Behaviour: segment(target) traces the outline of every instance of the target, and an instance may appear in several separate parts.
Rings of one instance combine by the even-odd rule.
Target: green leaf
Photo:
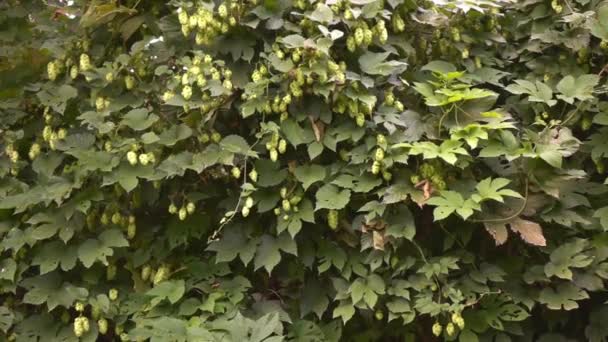
[[[279,247],[280,247],[275,238],[268,235],[264,235],[261,239],[255,255],[254,264],[256,270],[260,268],[264,267],[268,273],[271,273],[275,266],[279,263],[281,259],[281,255],[279,251]]]
[[[89,239],[82,243],[78,249],[78,257],[86,268],[90,268],[97,259],[107,266],[107,257],[114,255],[114,248],[125,247],[129,246],[128,242],[125,238],[122,232],[117,229],[109,229],[101,233],[98,239]]]
[[[474,210],[481,211],[479,204],[470,199],[465,200],[460,193],[453,191],[442,191],[439,196],[430,198],[427,202],[428,204],[437,206],[434,210],[434,221],[443,220],[455,212],[459,214],[464,219],[466,219],[473,214]]]
[[[597,9],[597,19],[591,20],[591,32],[594,36],[603,40],[608,40],[608,6],[603,5]]]
[[[326,176],[326,169],[322,166],[312,164],[314,165],[307,165],[299,166],[294,170],[294,174],[299,181],[302,182],[302,186],[305,191],[312,184],[316,182],[324,180]]]
[[[211,243],[207,248],[207,250],[216,252],[216,262],[229,262],[239,256],[244,265],[248,265],[251,260],[253,259],[257,245],[257,240],[251,239],[250,241],[245,234],[245,233],[240,225],[227,225],[223,230],[222,238]]]
[[[476,334],[472,331],[468,329],[464,329],[459,335],[459,342],[478,342],[479,340]]]
[[[557,101],[553,99],[553,93],[550,87],[543,83],[539,81],[535,83],[525,80],[515,80],[515,84],[510,85],[505,89],[516,95],[525,94],[529,95],[528,100],[532,102],[540,102],[545,103],[550,106],[556,105]]]
[[[308,144],[313,142],[315,138],[312,129],[304,129],[295,121],[291,119],[286,119],[281,124],[281,131],[285,136],[285,137],[293,146],[297,146],[301,144]]]
[[[148,109],[144,108],[138,108],[130,111],[124,115],[120,125],[127,126],[136,131],[140,131],[144,130],[148,128],[156,122],[159,118],[157,115],[149,113]]]
[[[519,198],[523,198],[520,194],[512,190],[503,188],[510,183],[510,180],[503,178],[497,178],[493,179],[489,177],[479,182],[476,187],[477,193],[472,195],[471,197],[475,202],[479,203],[487,199],[503,202],[504,201],[503,196]]]
[[[17,266],[16,262],[12,259],[10,258],[6,258],[0,262],[0,280],[5,279],[3,280],[7,280],[11,282],[14,280],[15,274],[17,270]]]
[[[339,305],[333,310],[333,313],[332,318],[341,318],[343,322],[344,323],[348,322],[354,315],[355,311],[355,309],[353,305],[350,301],[341,301]]]
[[[320,5],[316,6],[314,11],[308,16],[311,20],[322,23],[328,23],[332,21],[333,17],[333,13],[329,6],[328,6],[324,4],[318,4]]]
[[[223,149],[229,152],[249,156],[257,157],[257,153],[251,150],[250,146],[248,144],[245,139],[240,136],[236,135],[229,135],[222,139],[219,145]]]
[[[316,201],[315,211],[322,209],[341,209],[345,207],[349,203],[351,194],[350,190],[345,189],[341,191],[337,186],[330,184],[326,184],[320,188],[316,193]]]
[[[379,53],[374,53],[368,51],[359,57],[359,64],[362,71],[368,74],[373,75],[381,75],[386,76],[391,74],[395,74],[403,72],[407,68],[407,63],[399,61],[386,61],[386,60],[390,54],[389,52]]]
[[[561,92],[557,97],[571,104],[577,99],[583,101],[594,98],[593,93],[594,87],[598,84],[600,79],[598,75],[587,74],[574,78],[574,76],[570,75],[565,76],[556,86],[557,90]]]
[[[462,147],[462,142],[451,140],[446,140],[439,146],[427,141],[423,142],[418,142],[411,144],[410,154],[415,155],[422,154],[424,159],[431,159],[440,158],[450,164],[455,164],[458,159],[457,155],[468,155],[468,152]],[[393,146],[394,149],[402,146],[409,146],[405,144],[398,144]]]
[[[426,70],[441,74],[449,74],[449,73],[457,71],[456,67],[451,63],[444,61],[440,60],[436,60],[428,63],[421,68],[421,70],[425,71]]]
[[[589,296],[586,291],[577,287],[571,283],[560,283],[556,288],[546,287],[541,291],[538,298],[539,302],[546,305],[549,309],[556,310],[567,310],[567,311],[575,309],[579,307],[577,301],[589,298]]]
[[[192,129],[183,123],[179,125],[175,125],[166,130],[161,133],[157,142],[159,144],[167,146],[173,146],[178,142],[185,139],[190,137],[192,134]]]
[[[164,281],[156,285],[150,290],[146,294],[146,295],[154,297],[156,301],[167,299],[173,304],[177,302],[181,299],[185,292],[185,283],[183,279],[178,280]]]
[[[4,306],[0,306],[0,330],[4,332],[4,333],[8,332],[8,331],[13,324],[15,317],[11,310],[8,308]]]
[[[593,261],[594,257],[583,253],[588,246],[587,240],[581,239],[575,239],[574,241],[562,244],[551,253],[550,258],[550,262],[545,265],[544,269],[547,276],[548,277],[556,276],[563,279],[572,280],[573,276],[572,270],[569,268],[581,268],[589,266]]]
[[[608,230],[608,206],[596,210],[593,216],[600,219],[600,223],[602,227],[604,230]]]
[[[24,303],[35,305],[40,305],[46,302],[49,311],[60,305],[66,308],[71,307],[74,302],[78,300],[84,300],[88,295],[88,291],[84,288],[77,287],[67,282],[62,282],[57,273],[50,273],[44,275],[26,279],[21,284],[29,290],[22,299]]]
[[[40,274],[44,274],[53,271],[60,265],[62,270],[67,271],[73,269],[76,265],[77,257],[77,253],[76,249],[59,241],[54,241],[45,244],[34,257],[32,261],[32,265],[40,266]]]

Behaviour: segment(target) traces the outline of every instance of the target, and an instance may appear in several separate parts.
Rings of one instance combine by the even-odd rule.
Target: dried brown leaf
[[[505,243],[508,237],[508,231],[505,224],[503,223],[495,223],[487,222],[483,224],[490,235],[491,235],[495,242],[497,246],[501,245]]]
[[[541,226],[537,223],[519,218],[517,218],[509,222],[510,227],[512,231],[518,233],[524,241],[530,244],[538,246],[546,246],[546,240],[543,234]]]

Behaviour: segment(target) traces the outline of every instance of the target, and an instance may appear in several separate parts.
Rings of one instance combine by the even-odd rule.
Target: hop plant
[[[77,66],[72,66],[70,69],[70,76],[72,79],[76,79],[78,76],[79,71]]]
[[[327,215],[327,219],[328,225],[332,230],[336,230],[338,228],[339,216],[338,211],[336,210],[330,209]]]
[[[443,328],[441,324],[438,322],[437,322],[433,324],[432,328],[432,332],[434,336],[440,336],[442,332]]]
[[[235,166],[231,168],[231,174],[233,178],[238,179],[241,177],[241,169]]]
[[[79,66],[80,70],[85,71],[87,71],[91,69],[91,64],[89,55],[85,53],[84,53],[80,55],[79,62]]]
[[[104,318],[102,318],[97,321],[98,326],[98,330],[100,334],[104,335],[107,333],[108,329],[108,321]]]
[[[137,230],[136,224],[132,223],[128,225],[127,230],[127,238],[130,240],[134,238],[136,234],[136,230]]]
[[[252,169],[249,173],[249,177],[253,183],[256,183],[258,179],[258,174],[256,170],[254,169]]]
[[[55,81],[57,79],[59,72],[56,64],[55,61],[52,61],[47,64],[47,71],[48,77],[51,81]]]
[[[184,220],[186,219],[188,215],[187,210],[185,207],[183,207],[179,209],[178,215],[179,219],[183,221]]]
[[[192,90],[191,86],[187,85],[185,86],[184,86],[181,93],[183,98],[186,100],[190,100],[192,96]]]
[[[140,276],[143,281],[147,281],[150,278],[152,269],[151,270],[151,266],[146,264],[142,267]]]
[[[380,162],[384,160],[385,154],[383,149],[379,147],[378,147],[375,152],[374,156],[374,160]]]
[[[117,300],[118,296],[118,290],[114,288],[113,288],[109,290],[108,294],[108,298],[112,301],[113,301]]]
[[[150,161],[148,154],[143,153],[138,155],[138,160],[141,165],[146,166]]]
[[[153,284],[155,285],[160,283],[163,281],[167,280],[169,275],[169,270],[167,266],[163,266],[159,267],[155,274],[153,278]]]
[[[138,157],[137,153],[133,151],[129,151],[128,153],[127,151],[127,160],[129,163],[130,164],[134,166],[135,165],[138,163]]]
[[[32,160],[36,159],[36,157],[40,154],[41,148],[41,147],[38,143],[34,143],[30,148],[29,152],[28,153],[28,157]]]
[[[173,203],[171,203],[168,208],[168,212],[171,214],[176,214],[178,210],[175,204]]]
[[[73,325],[73,329],[74,333],[77,337],[80,337],[85,333],[82,321],[79,316],[74,321]]]
[[[128,90],[132,90],[135,86],[135,84],[136,82],[134,77],[130,75],[127,75],[124,80],[125,84],[125,88]]]
[[[455,332],[455,328],[454,324],[450,322],[450,323],[447,324],[445,330],[447,335],[449,336],[453,336]]]

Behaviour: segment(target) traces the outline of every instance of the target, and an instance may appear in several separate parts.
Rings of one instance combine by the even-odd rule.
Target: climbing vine
[[[8,341],[488,341],[603,341],[607,339],[608,211],[605,160],[608,156],[608,2],[596,0],[242,0],[188,1],[83,0],[7,1],[0,3],[0,335]]]

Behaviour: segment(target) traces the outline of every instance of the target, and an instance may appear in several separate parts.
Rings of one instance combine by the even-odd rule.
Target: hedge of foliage
[[[29,1],[5,0],[0,8],[0,338],[11,341],[433,341],[603,341],[607,338],[608,208],[605,161],[608,156],[608,2],[596,0],[220,0],[212,1],[164,0]]]

